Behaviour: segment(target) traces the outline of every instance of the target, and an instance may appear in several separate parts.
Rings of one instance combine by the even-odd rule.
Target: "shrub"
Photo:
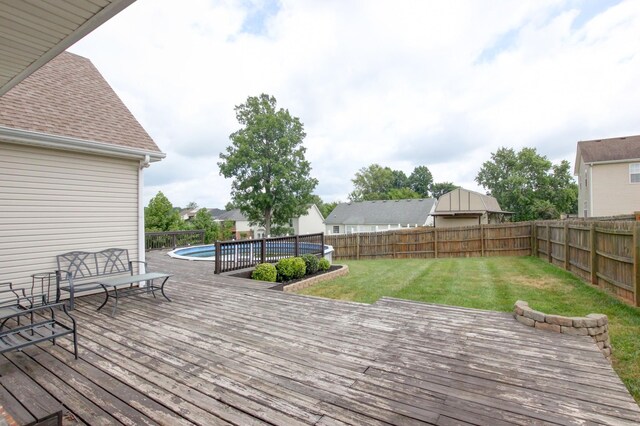
[[[277,262],[276,267],[280,281],[288,281],[290,280],[304,277],[306,271],[306,267],[305,263],[303,259],[299,257],[294,257],[290,258],[286,258],[282,259]]]
[[[328,271],[331,265],[329,260],[325,258],[320,258],[318,264],[318,269],[321,271]]]
[[[318,271],[319,265],[319,260],[316,255],[310,254],[305,254],[300,257],[304,260],[306,267],[306,275],[309,275],[314,274]]]
[[[277,277],[277,272],[276,268],[273,264],[269,263],[263,263],[257,265],[251,276],[252,279],[257,280],[271,282],[275,282]]]

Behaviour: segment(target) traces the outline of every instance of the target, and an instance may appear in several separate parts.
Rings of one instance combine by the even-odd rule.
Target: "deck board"
[[[270,290],[270,285],[213,274],[213,264],[172,259],[159,252],[147,253],[151,269],[175,274],[164,287],[172,302],[144,294],[121,300],[116,317],[95,310],[102,300],[100,295],[81,298],[72,314],[78,321],[80,360],[74,360],[69,339],[58,339],[58,346],[45,343],[0,357],[0,384],[24,390],[20,408],[6,387],[0,387],[0,404],[13,406],[22,422],[28,422],[28,409],[38,412],[38,405],[27,396],[45,393],[49,402],[40,412],[51,408],[51,401],[63,405],[65,424],[188,424],[289,425],[478,424],[487,425],[546,423],[569,424],[593,423],[612,424],[640,424],[640,409],[590,338],[556,334],[523,326],[505,313],[384,298],[371,305],[310,297]]]

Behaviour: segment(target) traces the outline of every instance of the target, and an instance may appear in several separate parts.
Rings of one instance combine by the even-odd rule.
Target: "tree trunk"
[[[265,209],[264,213],[264,217],[265,233],[267,237],[271,235],[271,219],[272,213],[271,209]]]

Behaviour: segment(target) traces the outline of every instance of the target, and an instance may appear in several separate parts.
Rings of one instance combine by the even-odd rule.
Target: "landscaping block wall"
[[[528,326],[544,330],[572,335],[591,336],[595,343],[599,348],[607,360],[611,361],[611,346],[608,331],[608,317],[603,314],[590,314],[585,317],[570,317],[546,314],[542,312],[534,310],[524,301],[517,301],[514,306],[514,316],[517,321]]]

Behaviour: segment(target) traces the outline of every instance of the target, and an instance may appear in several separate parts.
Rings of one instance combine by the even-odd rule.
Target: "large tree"
[[[364,201],[388,199],[388,192],[393,188],[398,176],[390,167],[383,167],[378,164],[373,164],[369,166],[361,168],[356,174],[352,181],[354,185],[354,189],[349,195],[350,201]]]
[[[166,196],[160,191],[150,201],[144,212],[145,220],[145,231],[155,232],[168,231],[181,229],[182,223],[179,212],[175,210],[173,206]]]
[[[408,179],[408,183],[410,188],[421,196],[426,198],[429,197],[431,185],[433,184],[433,177],[430,171],[427,166],[416,166]]]
[[[262,93],[256,97],[249,97],[245,103],[235,107],[236,117],[242,127],[230,135],[231,145],[220,156],[220,172],[224,177],[233,179],[231,195],[233,204],[237,206],[251,222],[265,227],[266,234],[270,234],[272,225],[285,225],[292,218],[305,213],[311,198],[311,193],[318,183],[316,179],[310,177],[311,165],[305,158],[305,148],[302,144],[305,134],[303,125],[297,117],[291,116],[288,110],[276,107],[276,98]]]
[[[484,162],[476,178],[477,182],[489,191],[498,201],[502,209],[514,212],[513,220],[517,221],[558,218],[561,213],[575,213],[577,209],[577,200],[578,188],[570,173],[570,164],[565,160],[556,166],[544,156],[539,155],[535,148],[524,148],[518,152],[510,148],[501,148],[496,152],[491,154],[491,160]]]

